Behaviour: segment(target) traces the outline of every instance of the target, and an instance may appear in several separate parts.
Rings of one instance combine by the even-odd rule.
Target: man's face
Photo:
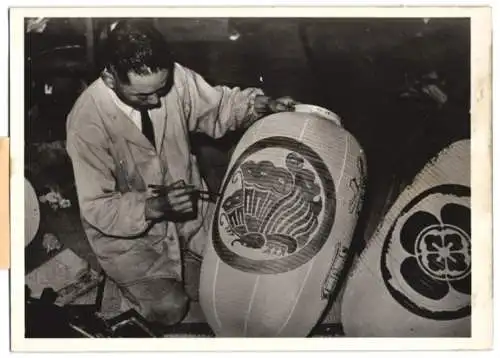
[[[144,75],[143,76],[133,72],[129,72],[129,83],[124,83],[115,75],[115,84],[114,89],[118,97],[126,104],[138,110],[158,108],[161,107],[160,99],[168,93],[171,87],[171,75],[168,70],[161,70]]]

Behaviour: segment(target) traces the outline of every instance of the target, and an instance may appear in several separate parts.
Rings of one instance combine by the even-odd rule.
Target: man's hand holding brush
[[[187,216],[195,211],[196,200],[194,200],[194,196],[195,190],[194,186],[185,184],[184,181],[179,181],[169,186],[150,185],[150,192],[152,196],[146,200],[146,207],[145,211],[147,220],[160,220],[165,219],[169,221],[178,221]]]

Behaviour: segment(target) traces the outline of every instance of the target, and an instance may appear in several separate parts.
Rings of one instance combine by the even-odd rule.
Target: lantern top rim
[[[312,114],[325,119],[335,122],[337,125],[341,126],[341,120],[339,116],[333,112],[325,108],[316,105],[306,104],[299,104],[295,106],[295,112],[300,113],[305,113]]]

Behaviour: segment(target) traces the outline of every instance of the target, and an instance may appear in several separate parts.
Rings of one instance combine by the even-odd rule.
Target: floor
[[[82,233],[79,229],[78,217],[73,209],[63,213],[59,213],[53,217],[59,230],[55,233],[62,244],[61,249],[50,254],[45,253],[40,235],[32,241],[26,250],[27,266],[28,273],[35,269],[63,250],[69,248],[79,256],[88,262],[93,269],[99,270],[99,266]],[[191,337],[195,336],[204,337],[214,336],[205,320],[203,312],[197,299],[198,293],[200,263],[194,259],[187,257],[184,263],[185,275],[186,280],[185,285],[186,291],[192,299],[189,312],[181,323],[168,329],[165,337]],[[112,281],[108,280],[105,286],[100,313],[104,319],[111,319],[122,313],[121,304],[118,288]],[[312,336],[334,336],[342,334],[338,310],[338,304],[334,304],[319,326],[312,332]],[[72,304],[92,304],[96,302],[97,296],[97,287],[89,292],[75,300]],[[53,281],[57,281],[59,277],[53,277]]]

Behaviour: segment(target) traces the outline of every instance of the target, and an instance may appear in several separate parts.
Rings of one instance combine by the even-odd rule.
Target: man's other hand
[[[265,115],[273,113],[290,111],[294,111],[294,106],[300,103],[292,98],[287,96],[278,98],[279,99],[273,99],[267,96],[262,95],[258,95],[255,99],[254,107],[256,112],[261,115]]]

